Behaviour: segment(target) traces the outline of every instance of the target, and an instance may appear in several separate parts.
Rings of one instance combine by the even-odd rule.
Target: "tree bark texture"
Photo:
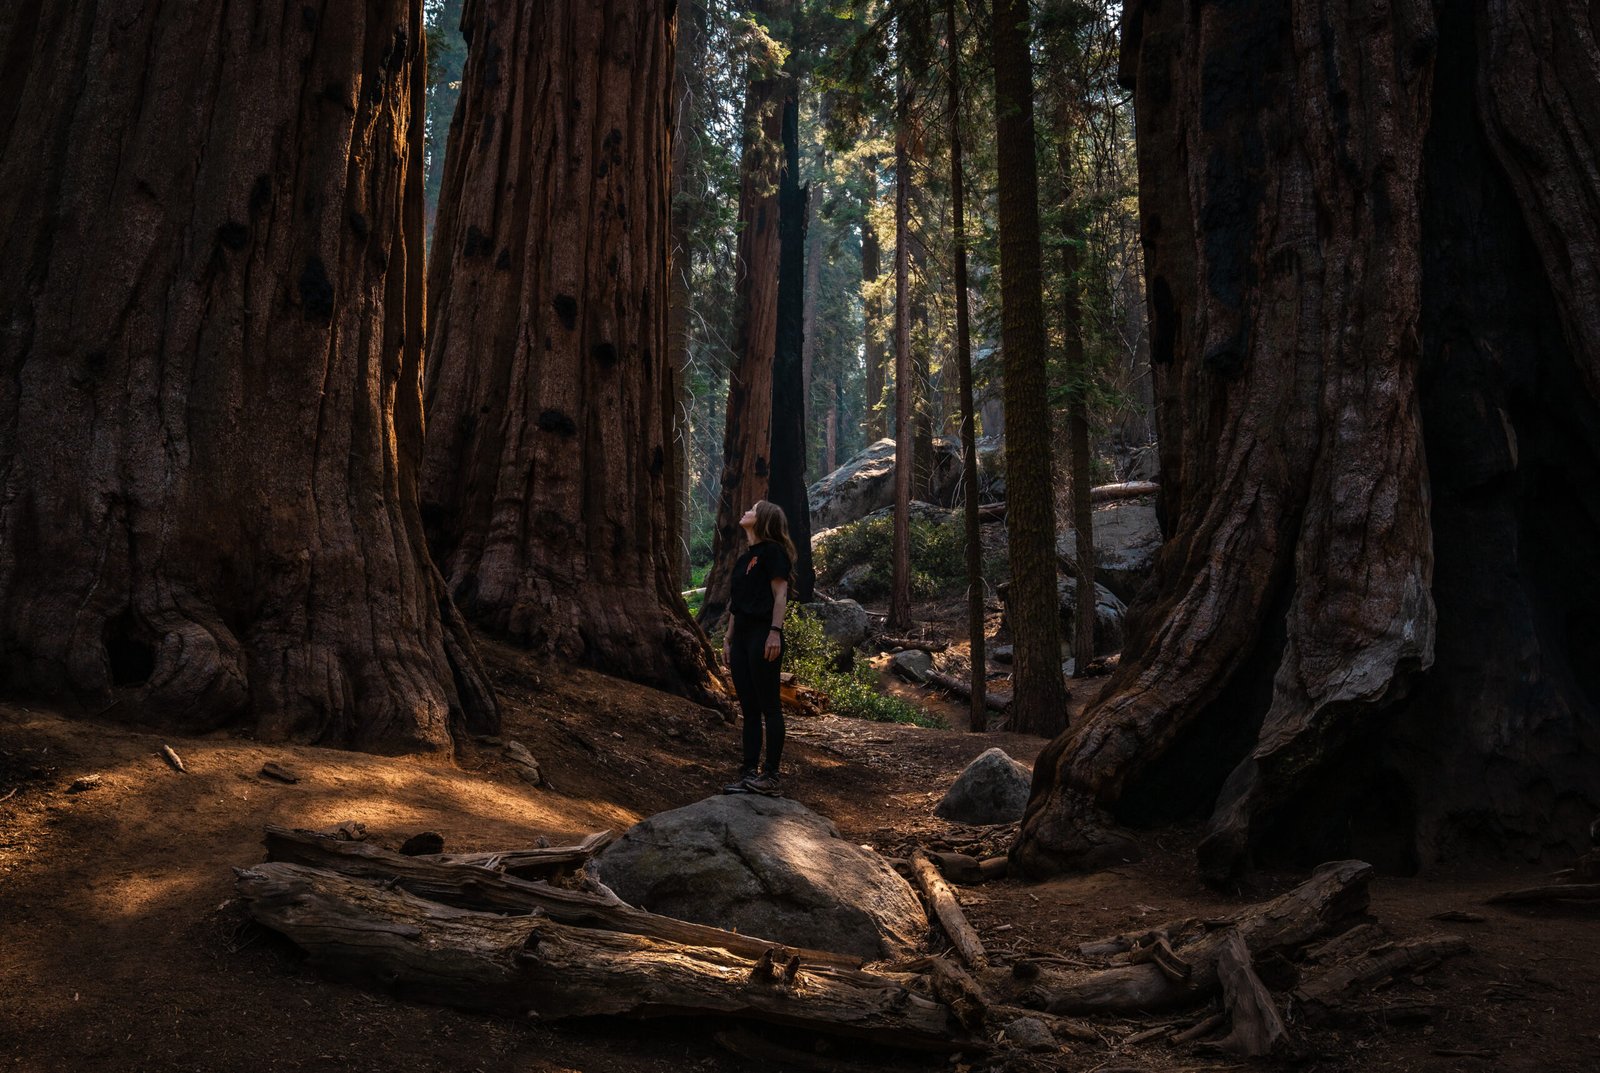
[[[887,434],[886,415],[883,408],[888,355],[885,342],[878,328],[882,320],[882,303],[875,293],[864,298],[865,408],[866,442],[871,444]],[[872,210],[877,182],[877,161],[869,160],[866,166],[867,192],[863,197],[861,233],[862,282],[869,286],[876,283],[881,273],[881,242],[867,215]]]
[[[1577,844],[1600,799],[1600,679],[1593,656],[1600,638],[1600,484],[1600,326],[1592,299],[1600,295],[1600,64],[1594,12],[1575,0],[1515,11],[1505,4],[1395,5],[1376,18],[1339,3],[1305,1],[1202,8],[1193,21],[1174,3],[1129,8],[1123,49],[1137,80],[1141,182],[1162,472],[1160,507],[1170,532],[1147,592],[1131,610],[1130,643],[1099,702],[1042,756],[1015,860],[1035,874],[1078,865],[1091,848],[1079,830],[1105,830],[1105,813],[1136,824],[1212,810],[1201,870],[1215,882],[1235,877],[1256,854],[1368,852],[1384,867],[1406,870],[1450,854],[1504,849],[1532,857]]]
[[[886,628],[904,633],[910,628],[910,601],[909,510],[914,473],[912,411],[913,386],[909,316],[909,189],[911,180],[909,158],[909,92],[903,59],[897,78],[895,161],[895,296],[894,303],[895,417],[895,456],[892,567],[891,591]]]
[[[108,5],[51,0],[7,6],[0,18],[0,243],[0,669],[6,688],[198,731],[244,721],[262,735],[389,751],[448,747],[453,724],[492,728],[496,704],[463,625],[428,557],[416,503],[421,444],[423,40],[419,3],[372,3],[333,18],[278,5]]]
[[[430,542],[464,614],[523,644],[699,699],[709,697],[711,652],[679,596],[675,563],[677,539],[669,514],[677,386],[667,333],[670,142],[674,26],[666,3],[531,6],[504,0],[472,0],[464,14],[470,52],[447,159],[433,263],[427,394],[430,421],[422,495]]]
[[[970,653],[969,730],[978,734],[987,730],[986,668],[986,597],[983,581],[974,403],[971,357],[969,295],[964,205],[965,201],[960,114],[962,98],[960,41],[954,0],[946,0],[946,29],[948,53],[948,85],[953,263],[956,316],[956,360],[959,383],[960,438],[962,443],[964,507]]]
[[[794,598],[805,603],[813,598],[815,575],[811,557],[811,529],[805,471],[807,448],[805,397],[807,382],[803,351],[805,324],[806,243],[809,188],[799,185],[798,130],[799,102],[797,94],[791,94],[783,104],[783,141],[784,163],[779,191],[780,256],[772,398],[771,471],[767,498],[784,510],[796,549]]]
[[[1096,590],[1094,579],[1093,513],[1091,499],[1091,455],[1087,399],[1091,373],[1085,355],[1079,277],[1081,230],[1071,224],[1062,249],[1063,288],[1062,297],[1062,326],[1065,354],[1065,369],[1068,380],[1067,437],[1070,509],[1075,538],[1076,601],[1073,644],[1075,677],[1086,677],[1095,655]]]
[[[993,45],[995,59],[1004,397],[1006,436],[1007,525],[1012,584],[1008,615],[1015,638],[1011,730],[1046,734],[1058,733],[1065,724],[1065,694],[1061,666],[1050,418],[1047,385],[1040,232],[1027,0],[994,0]]]
[[[764,74],[753,66],[745,99],[735,296],[735,328],[724,434],[723,464],[713,544],[713,559],[698,620],[709,630],[724,619],[731,593],[731,567],[746,545],[739,521],[745,511],[767,495],[771,441],[771,409],[780,255],[778,191],[781,173],[783,104],[793,91],[793,78],[782,73]],[[783,18],[793,0],[767,0],[751,4],[752,11]]]

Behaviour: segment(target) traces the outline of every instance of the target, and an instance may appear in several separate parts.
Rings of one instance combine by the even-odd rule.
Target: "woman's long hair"
[[[756,518],[753,530],[757,543],[771,541],[779,544],[787,555],[791,566],[788,580],[791,589],[795,584],[795,575],[794,570],[798,558],[796,548],[790,537],[786,515],[781,507],[767,500],[760,500],[755,505]]]

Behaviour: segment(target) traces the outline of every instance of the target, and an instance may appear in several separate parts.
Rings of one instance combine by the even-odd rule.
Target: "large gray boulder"
[[[984,752],[965,768],[934,810],[936,816],[962,823],[984,825],[1014,822],[1022,818],[1029,796],[1032,772],[997,747]]]
[[[894,503],[895,441],[886,437],[868,446],[837,469],[810,486],[808,493],[811,526],[814,532],[846,524]],[[960,453],[957,444],[939,437],[935,442],[930,497],[936,503],[947,506],[951,503],[961,475]]]
[[[591,866],[597,877],[627,902],[650,911],[792,945],[828,950],[872,960],[905,955],[922,945],[929,924],[919,898],[883,857],[843,839],[831,822],[794,801],[748,794],[713,797],[654,816],[636,825],[594,859]]]
[[[852,649],[864,642],[870,633],[870,623],[866,610],[853,599],[823,600],[802,605],[805,611],[821,622],[825,636],[844,650]]]
[[[1092,532],[1095,548],[1096,580],[1124,601],[1131,601],[1151,574],[1162,540],[1155,509],[1154,495],[1142,498],[1101,504],[1093,510]],[[1070,528],[1062,528],[1057,541],[1058,556],[1067,570],[1074,570],[1076,561],[1076,532]]]

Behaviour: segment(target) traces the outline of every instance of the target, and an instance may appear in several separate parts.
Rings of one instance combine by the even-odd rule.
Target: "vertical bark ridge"
[[[7,69],[17,108],[6,126],[0,218],[7,221],[0,441],[5,505],[0,511],[0,658],[9,687],[198,729],[249,719],[260,734],[379,749],[444,748],[459,721],[493,725],[493,699],[464,637],[447,635],[448,604],[422,544],[413,483],[419,425],[415,323],[420,282],[409,261],[422,239],[409,233],[419,166],[413,128],[423,59],[420,10],[396,1],[327,22],[316,11],[170,7],[123,17],[64,0],[28,5],[0,24],[0,55],[54,55],[52,62]]]
[[[667,320],[673,22],[664,4],[602,4],[581,9],[472,0],[463,14],[470,45],[463,90],[452,126],[432,264],[427,400],[430,423],[423,478],[424,515],[431,543],[464,614],[521,644],[704,700],[717,697],[708,648],[673,584],[677,539],[669,509],[674,386]]]

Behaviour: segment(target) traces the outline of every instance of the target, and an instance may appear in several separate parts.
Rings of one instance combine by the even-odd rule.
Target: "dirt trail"
[[[308,1070],[678,1073],[756,1068],[720,1049],[708,1022],[586,1023],[553,1028],[456,1013],[312,976],[287,945],[243,920],[232,902],[231,867],[261,860],[262,825],[316,826],[354,818],[390,846],[423,829],[441,833],[451,851],[526,845],[541,835],[560,840],[693,801],[721,785],[737,753],[735,730],[691,704],[589,672],[534,666],[516,652],[490,645],[489,662],[509,713],[503,738],[521,740],[538,758],[554,788],[523,784],[494,742],[471,742],[456,759],[381,758],[218,735],[187,739],[123,726],[69,720],[28,706],[0,705],[0,884],[0,1072]],[[1399,935],[1464,932],[1476,951],[1393,991],[1426,995],[1442,1009],[1431,1025],[1392,1026],[1382,1033],[1315,1033],[1310,1068],[1330,1070],[1496,1070],[1589,1073],[1600,1067],[1600,918],[1578,910],[1501,910],[1480,904],[1487,894],[1537,880],[1537,875],[1502,868],[1491,873],[1376,882],[1373,912]],[[980,849],[1004,847],[1004,833],[951,826],[931,817],[937,796],[967,761],[993,744],[1030,763],[1044,742],[1019,735],[933,731],[828,717],[792,721],[790,794],[833,819],[847,836],[890,852],[914,841]],[[974,923],[995,953],[1061,952],[1082,941],[1157,919],[1222,912],[1237,903],[1194,882],[1184,832],[1153,838],[1147,859],[1096,875],[1028,886],[1009,880],[961,891]],[[1229,1064],[1155,1046],[1127,1051],[1079,1043],[1056,1061],[1061,1069],[1225,1069]],[[1427,917],[1445,909],[1471,909],[1488,917],[1484,924],[1438,924]],[[287,786],[257,774],[267,760],[292,768],[301,782]],[[164,742],[182,754],[190,772],[177,774],[156,754]],[[1266,877],[1257,896],[1299,878]],[[1108,1041],[1144,1026],[1107,1024]],[[76,793],[69,788],[86,775],[99,782]],[[903,1068],[951,1068],[906,1060]]]

